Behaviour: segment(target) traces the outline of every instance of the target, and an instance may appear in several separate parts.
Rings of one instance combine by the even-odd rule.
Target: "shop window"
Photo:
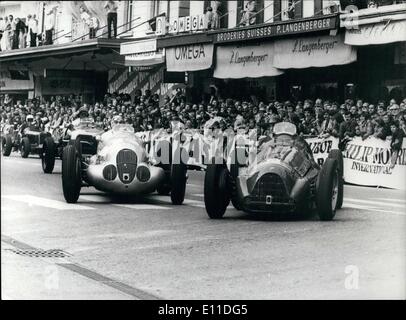
[[[179,1],[179,17],[185,17],[190,15],[190,1],[186,0],[188,1]]]
[[[227,0],[224,0],[220,1],[216,1],[218,4],[217,10],[219,18],[219,27],[222,28],[228,28],[228,2]]]
[[[281,19],[282,21],[294,19],[295,18],[296,4],[298,1],[292,0],[282,0],[281,5],[281,12],[282,10]]]
[[[131,30],[133,22],[132,23],[133,17],[133,9],[134,1],[130,1],[132,0],[126,2],[125,18],[126,28],[127,30]]]
[[[274,9],[274,14],[273,21],[276,22],[281,21],[281,16],[282,0],[275,0],[273,1]],[[322,0],[318,0],[320,1]]]
[[[317,16],[322,15],[323,13],[323,0],[314,0],[314,15]]]
[[[228,1],[226,0],[209,1],[205,0],[204,3],[204,12],[206,15],[207,11],[207,7],[211,7],[213,11],[212,11],[216,18],[215,27],[213,27],[217,29],[220,28],[227,28],[228,26]]]
[[[339,10],[340,5],[340,1],[338,0],[323,0],[323,14],[328,14],[337,13]]]

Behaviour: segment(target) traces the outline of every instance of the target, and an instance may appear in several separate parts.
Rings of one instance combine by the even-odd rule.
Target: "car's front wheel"
[[[225,164],[213,163],[208,165],[206,170],[204,184],[204,198],[205,206],[208,216],[212,219],[218,219],[222,218],[230,202],[229,181],[229,173],[227,168]]]
[[[339,185],[339,171],[337,161],[337,159],[327,158],[322,167],[319,174],[318,179],[318,183],[316,199],[316,204],[318,213],[320,220],[329,221],[333,219],[335,215],[338,201]]]
[[[54,141],[51,137],[46,137],[43,144],[43,148],[41,157],[43,172],[46,173],[52,173],[52,172],[54,168],[55,161],[56,147]]]
[[[7,134],[6,136],[2,138],[2,152],[3,156],[9,156],[11,153],[13,145],[11,136]]]
[[[22,158],[27,158],[29,156],[30,150],[30,142],[28,138],[29,137],[24,137],[21,142],[21,154]]]
[[[183,203],[185,196],[187,176],[187,169],[186,164],[182,163],[181,157],[175,157],[179,163],[171,163],[171,173],[170,171],[171,178],[171,200],[174,205],[180,205]]]
[[[343,179],[344,172],[343,157],[342,152],[338,149],[334,149],[329,153],[328,158],[335,159],[337,160],[337,165],[339,173],[338,186],[337,206],[335,207],[340,210],[343,204],[344,184],[344,177]]]
[[[63,149],[62,162],[62,184],[64,197],[67,203],[76,203],[79,197],[82,183],[81,170],[81,161],[76,149],[74,145],[68,145]]]

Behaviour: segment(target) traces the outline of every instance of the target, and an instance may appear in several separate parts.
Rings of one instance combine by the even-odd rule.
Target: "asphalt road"
[[[209,220],[204,208],[203,197],[203,172],[189,172],[186,201],[183,206],[171,206],[169,197],[151,195],[137,202],[114,199],[91,188],[83,189],[78,204],[71,205],[64,202],[61,184],[61,164],[58,160],[53,175],[43,175],[39,158],[22,159],[14,153],[10,158],[1,158],[1,273],[3,299],[253,299],[311,299],[406,298],[406,197],[402,191],[351,186],[346,186],[344,205],[333,222],[320,222],[316,216],[299,219],[277,219],[246,214],[230,207],[222,221]]]

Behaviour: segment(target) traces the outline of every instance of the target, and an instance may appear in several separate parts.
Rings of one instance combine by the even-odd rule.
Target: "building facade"
[[[117,39],[107,39],[107,15],[104,1],[1,1],[0,6],[0,18],[11,14],[24,20],[30,15],[35,15],[38,21],[38,46],[0,52],[1,72],[0,92],[13,92],[13,70],[27,71],[26,86],[21,89],[29,97],[54,94],[83,93],[91,101],[99,98],[103,91],[133,94],[137,91],[149,89],[163,96],[169,95],[176,86],[185,89],[190,99],[197,103],[214,88],[223,97],[289,100],[320,97],[339,99],[362,96],[375,100],[395,95],[405,95],[405,37],[406,5],[404,0],[305,0],[163,1],[150,1],[117,1]],[[46,29],[46,19],[49,14],[53,16],[52,46],[41,46]],[[83,10],[97,23],[95,38],[90,37],[90,27]],[[91,86],[99,87],[97,93]]]

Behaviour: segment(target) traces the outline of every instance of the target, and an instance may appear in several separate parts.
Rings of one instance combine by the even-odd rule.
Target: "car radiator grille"
[[[103,170],[103,176],[106,180],[110,181],[114,180],[117,176],[117,170],[115,166],[113,165],[107,165]]]
[[[119,178],[123,183],[127,184],[133,181],[134,178],[136,173],[137,163],[137,156],[135,152],[131,150],[127,149],[122,149],[124,150],[119,151],[116,158],[118,174]]]
[[[286,191],[286,189],[282,179],[279,175],[272,173],[267,173],[260,178],[257,182],[251,194],[251,200],[257,202],[266,203],[266,198],[268,195],[272,196],[272,203],[276,204],[277,203],[289,203],[289,197]]]

